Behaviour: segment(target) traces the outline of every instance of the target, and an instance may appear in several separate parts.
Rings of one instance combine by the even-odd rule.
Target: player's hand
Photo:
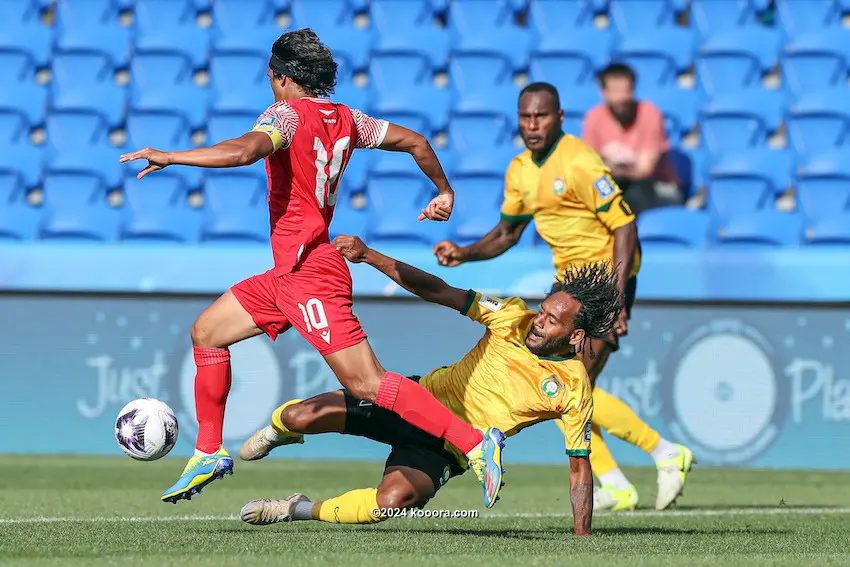
[[[124,163],[137,160],[144,159],[148,160],[148,165],[141,171],[137,174],[137,179],[141,179],[148,174],[162,169],[170,165],[169,157],[167,153],[151,148],[144,148],[144,149],[126,154],[120,155],[120,163]]]
[[[333,244],[343,255],[346,259],[353,263],[359,263],[365,260],[365,257],[369,249],[367,245],[357,236],[339,235],[334,239]]]
[[[628,332],[628,317],[625,307],[620,312],[617,322],[615,323],[614,330],[618,337],[626,336]]]
[[[424,208],[418,218],[419,222],[426,219],[442,222],[449,220],[453,208],[454,198],[454,193],[444,193],[438,195],[432,199],[426,208]]]
[[[464,262],[466,258],[466,255],[463,248],[448,240],[444,240],[437,243],[433,250],[434,255],[436,256],[440,265],[451,267],[457,266]]]

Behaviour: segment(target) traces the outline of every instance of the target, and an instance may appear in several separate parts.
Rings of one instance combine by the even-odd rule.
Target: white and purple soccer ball
[[[127,455],[136,460],[149,461],[157,460],[168,454],[175,445],[178,435],[178,424],[177,419],[172,409],[162,401],[152,398],[141,398],[130,402],[121,409],[118,415],[115,426],[115,436],[120,447]]]

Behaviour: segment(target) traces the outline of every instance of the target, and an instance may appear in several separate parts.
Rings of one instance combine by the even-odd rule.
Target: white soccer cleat
[[[274,448],[285,445],[294,444],[304,444],[304,434],[281,436],[277,436],[270,424],[256,432],[241,446],[239,455],[242,460],[249,461],[260,460],[267,456]],[[276,436],[278,440],[270,440],[275,438]]]
[[[627,511],[633,510],[637,507],[639,500],[638,494],[634,486],[630,485],[625,489],[619,490],[610,485],[604,485],[600,487],[594,487],[594,491],[593,495],[594,501],[594,510]]]
[[[678,498],[682,495],[688,474],[696,460],[691,450],[681,444],[675,444],[679,451],[677,455],[671,459],[657,464],[657,477],[658,489],[656,503],[656,510],[663,510],[675,503]]]
[[[254,525],[267,525],[277,523],[292,521],[292,511],[297,503],[303,501],[310,501],[307,497],[302,494],[296,493],[282,500],[261,499],[252,501],[248,503],[241,509],[240,514],[242,521]]]

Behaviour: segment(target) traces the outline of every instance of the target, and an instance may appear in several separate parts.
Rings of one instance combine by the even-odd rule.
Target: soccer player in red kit
[[[260,115],[250,133],[209,147],[177,152],[165,152],[149,148],[121,156],[121,162],[145,159],[148,163],[137,178],[173,165],[219,168],[245,166],[265,158],[268,178],[271,242],[275,268],[234,285],[199,316],[191,330],[196,365],[195,394],[199,428],[195,452],[178,481],[161,495],[164,502],[188,499],[212,481],[232,472],[234,462],[222,445],[223,418],[231,381],[229,345],[265,333],[272,339],[294,326],[323,356],[340,381],[352,394],[398,414],[403,420],[436,437],[443,438],[462,451],[484,487],[484,505],[492,508],[502,484],[501,451],[504,435],[495,428],[479,430],[462,421],[417,383],[381,367],[352,309],[352,282],[344,257],[330,244],[328,233],[341,177],[356,147],[408,152],[440,192],[421,213],[418,220],[448,221],[453,205],[453,191],[429,142],[416,132],[376,119],[325,98],[335,87],[337,67],[329,50],[309,28],[283,34],[273,45],[268,74],[276,102]]]

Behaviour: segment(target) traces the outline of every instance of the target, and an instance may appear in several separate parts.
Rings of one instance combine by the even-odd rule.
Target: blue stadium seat
[[[55,55],[52,67],[53,73],[51,105],[53,109],[64,111],[90,111],[101,115],[110,126],[115,126],[123,121],[126,108],[126,89],[116,84],[113,78],[113,69],[106,54],[78,51],[76,52],[60,52]]]
[[[509,162],[522,151],[513,145],[511,124],[505,116],[499,115],[455,115],[449,126],[449,141],[457,157],[451,172],[455,175],[488,175],[503,176]]]
[[[601,98],[598,89],[590,85],[586,85],[581,87],[571,88],[567,85],[555,83],[558,88],[562,109],[564,113],[564,121],[562,126],[565,133],[580,136],[583,122],[585,114],[596,105],[601,103]]]
[[[214,24],[212,45],[214,50],[223,51],[232,51],[255,52],[265,56],[264,69],[267,68],[268,58],[272,45],[284,31],[276,26],[275,18],[276,14],[276,8],[272,0],[215,0],[213,7],[213,18]]]
[[[703,211],[694,211],[679,207],[664,207],[645,211],[638,217],[637,224],[641,246],[647,250],[659,249],[696,249],[704,247],[708,238],[710,223],[710,215]]]
[[[701,55],[696,61],[696,73],[697,81],[703,92],[709,95],[726,90],[739,90],[743,88],[759,88],[763,72],[757,60],[749,55],[742,53],[715,53]]]
[[[6,82],[0,90],[0,112],[19,114],[27,123],[31,127],[42,124],[45,117],[47,94],[47,89],[33,82]]]
[[[827,216],[816,219],[806,230],[806,244],[822,247],[824,246],[850,248],[850,212],[846,212]]]
[[[592,83],[596,77],[595,68],[589,60],[582,54],[535,54],[531,56],[529,71],[534,81],[557,82],[569,83],[577,85]]]
[[[449,112],[453,101],[452,92],[448,89],[441,89],[433,86],[430,65],[426,59],[415,55],[380,55],[373,55],[370,67],[370,74],[377,89],[372,111],[379,113],[407,113],[420,115],[428,119],[432,130],[443,130],[447,124]]]
[[[378,152],[358,150],[353,155],[345,169],[342,175],[341,187],[341,191],[345,194],[361,193],[365,191],[371,160]]]
[[[446,232],[445,223],[423,223],[416,220],[434,194],[421,178],[380,176],[371,178],[367,186],[369,222],[365,233],[371,243],[389,242],[431,245],[444,238]]]
[[[565,75],[562,80],[572,76],[575,82],[585,82],[591,80],[595,77],[595,71],[603,67],[607,62],[613,49],[614,43],[613,34],[608,31],[595,28],[581,28],[565,33],[558,33],[552,36],[548,36],[538,44],[532,54],[531,61],[532,75],[542,74],[534,70],[536,65],[543,74],[549,74],[553,71]]]
[[[19,176],[12,173],[0,173],[0,241],[7,240],[29,240],[35,237],[38,223],[40,219],[40,210],[28,205],[25,201]]]
[[[371,89],[358,87],[350,82],[344,82],[336,85],[332,99],[336,102],[342,103],[353,109],[357,109],[362,110],[371,108],[374,93]]]
[[[803,232],[803,219],[801,215],[774,211],[759,211],[736,215],[728,217],[719,229],[716,240],[717,244],[727,247],[733,247],[751,249],[757,249],[796,246],[800,244]]]
[[[701,134],[706,145],[712,152],[729,151],[765,145],[768,133],[776,131],[782,121],[784,97],[782,92],[759,89],[743,89],[736,91],[726,91],[715,95],[701,110]]]
[[[126,145],[129,151],[146,147],[152,147],[165,150],[180,150],[192,148],[189,136],[190,130],[188,125],[183,118],[177,115],[160,113],[134,113],[129,114],[127,121],[127,141]],[[194,188],[200,185],[201,177],[203,170],[195,167],[176,167],[169,170],[170,175],[180,176],[189,188]],[[146,162],[141,160],[124,164],[128,174],[134,176],[146,166]]]
[[[207,146],[241,136],[252,129],[252,128],[260,113],[212,113],[207,124]],[[266,180],[265,160],[261,160],[253,164],[239,169],[240,174],[250,174],[262,180]]]
[[[833,0],[807,0],[803,2],[796,0],[776,0],[776,6],[780,21],[787,35],[792,38],[802,34],[819,33],[831,27],[841,27],[841,14],[838,4]]]
[[[743,28],[748,32],[755,26],[755,13],[750,0],[736,0],[721,2],[714,0],[691,0],[691,19],[698,29],[703,37],[707,37],[716,32],[721,32]]]
[[[650,101],[656,105],[664,113],[668,134],[675,142],[681,136],[691,132],[696,125],[699,113],[700,98],[697,91],[693,89],[665,88],[651,90],[641,88],[639,83],[638,88],[638,98]]]
[[[213,93],[212,109],[217,112],[251,112],[259,116],[274,100],[267,75],[268,57],[259,56],[252,54],[231,54],[217,53],[212,57],[210,65],[211,85]]]
[[[675,11],[670,1],[666,0],[610,0],[610,12],[615,26],[622,33],[626,33],[654,31],[658,28],[672,28],[675,24]]]
[[[815,219],[840,213],[850,213],[850,179],[833,177],[808,177],[797,182],[796,192],[798,207],[809,219]]]
[[[718,178],[710,181],[707,190],[707,209],[718,218],[727,218],[733,215],[772,208],[774,201],[774,196],[770,186],[763,178]]]
[[[41,9],[38,3],[27,0],[0,0],[0,11],[3,15],[4,20],[14,24],[4,26],[3,31],[0,35],[0,51],[18,51],[28,54],[35,64],[40,67],[48,64],[53,44],[53,29],[41,23],[40,18]]]
[[[612,58],[632,65],[639,81],[660,85],[671,85],[675,82],[677,74],[684,71],[690,67],[694,58],[695,36],[692,30],[685,28],[659,28],[632,32],[622,38]]]
[[[767,190],[777,194],[783,193],[792,183],[795,167],[795,157],[793,153],[788,151],[765,149],[751,149],[726,152],[716,157],[711,163],[708,173],[713,183],[718,180],[729,180],[740,182],[750,181],[765,186]]]
[[[332,241],[336,236],[343,234],[360,236],[365,239],[366,237],[366,230],[369,219],[368,213],[362,209],[356,209],[351,205],[352,197],[350,192],[343,191],[338,198],[329,232]]]
[[[786,54],[781,61],[784,82],[791,91],[798,94],[803,94],[810,91],[826,88],[833,88],[845,84],[848,73],[848,67],[846,59],[837,53],[800,53],[798,54]]]
[[[466,176],[454,178],[451,183],[454,189],[461,198],[457,200],[450,223],[451,229],[451,239],[461,245],[468,245],[477,241],[493,229],[499,220],[499,210],[503,198],[504,176]]]
[[[13,175],[19,178],[24,185],[29,187],[36,186],[41,179],[43,166],[45,157],[43,148],[31,145],[28,140],[29,130],[28,126],[22,117],[16,113],[5,113],[0,110],[0,140],[3,146],[3,150],[0,154],[0,173]]]
[[[291,29],[311,27],[331,50],[336,61],[347,69],[364,69],[368,63],[373,37],[369,30],[357,28],[353,24],[353,8],[344,0],[293,0],[291,11],[292,20]],[[340,79],[346,78],[340,73]]]
[[[705,182],[707,155],[705,151],[699,148],[693,149],[673,148],[668,154],[669,158],[673,163],[675,169],[679,180],[680,187],[685,197],[689,197],[705,186]]]
[[[91,51],[100,52],[107,56],[112,67],[122,67],[128,62],[131,51],[131,29],[120,25],[119,20],[120,7],[110,0],[64,0],[57,4],[57,38],[56,49],[63,51]]]
[[[392,0],[372,0],[370,10],[375,49],[384,52],[412,52],[430,59],[433,68],[442,68],[446,66],[450,45],[450,36],[447,30],[435,26],[433,14],[429,0],[415,0],[404,2],[399,2]]]
[[[40,238],[45,239],[111,241],[116,239],[119,221],[119,211],[108,206],[106,200],[106,188],[99,177],[84,175],[47,175],[44,184],[44,220],[40,232]]]
[[[705,60],[697,69],[705,73],[705,77],[700,76],[706,92],[714,92],[732,87],[755,85],[762,74],[774,68],[778,62],[782,40],[781,34],[773,29],[761,27],[751,27],[715,32],[706,38],[699,49],[700,57]]]
[[[831,152],[819,152],[813,155],[807,156],[803,156],[797,168],[797,175],[799,179],[816,178],[836,178],[850,180],[850,160],[846,160],[846,153],[839,151],[833,151]]]
[[[130,93],[130,109],[134,111],[155,112],[172,112],[181,114],[194,127],[201,127],[205,120],[208,108],[208,91],[196,86],[193,81],[193,69],[190,59],[175,53],[137,53],[132,60],[130,71],[132,79]]]
[[[4,78],[9,81],[22,82],[28,82],[32,81],[35,75],[35,65],[34,61],[30,55],[24,52],[12,50],[8,51],[0,49],[0,66],[4,71]]]
[[[101,115],[91,112],[56,112],[50,113],[46,121],[47,143],[47,170],[52,173],[69,175],[74,174],[97,177],[107,188],[119,186],[124,175],[119,161],[120,151],[108,143],[108,126]]]
[[[375,151],[370,153],[368,161],[368,176],[411,177],[420,179],[424,177],[416,162],[409,154],[402,152]],[[445,170],[450,171],[454,168],[454,156],[451,152],[444,150],[436,150],[437,156]],[[348,181],[355,183],[355,179],[347,177]]]
[[[514,25],[511,6],[503,0],[494,0],[486,3],[474,0],[454,0],[449,7],[449,27],[453,35],[454,47],[455,52],[488,53],[497,53],[509,58],[514,69],[525,68],[535,38],[532,31]]]
[[[204,185],[204,220],[201,239],[206,241],[227,242],[254,242],[265,243],[269,241],[269,214],[266,198],[268,192],[262,180],[252,176],[229,172],[208,176]]]
[[[466,55],[458,54],[451,59],[450,68],[452,83],[459,95],[453,111],[461,113],[512,113],[516,107],[520,90],[512,84],[512,73],[509,61],[497,55]]]
[[[791,142],[797,151],[804,156],[812,156],[818,152],[829,152],[837,148],[850,144],[850,102],[846,88],[812,89],[797,98],[790,106],[787,121]]]
[[[546,45],[557,45],[560,40],[556,36],[569,36],[580,29],[593,27],[593,7],[587,2],[582,1],[570,2],[565,2],[561,0],[531,0],[529,7],[529,23],[536,31],[539,37],[538,50],[546,52]]]
[[[208,57],[211,37],[210,30],[198,27],[196,23],[196,9],[190,0],[136,0],[135,9],[136,36],[135,43],[136,50],[170,52],[182,55],[188,58],[194,67],[204,67]]]
[[[120,236],[122,240],[164,242],[194,242],[198,240],[201,219],[198,211],[189,208],[187,204],[187,189],[180,177],[167,172],[163,172],[138,181],[134,179],[126,181],[123,189],[124,199]]]

